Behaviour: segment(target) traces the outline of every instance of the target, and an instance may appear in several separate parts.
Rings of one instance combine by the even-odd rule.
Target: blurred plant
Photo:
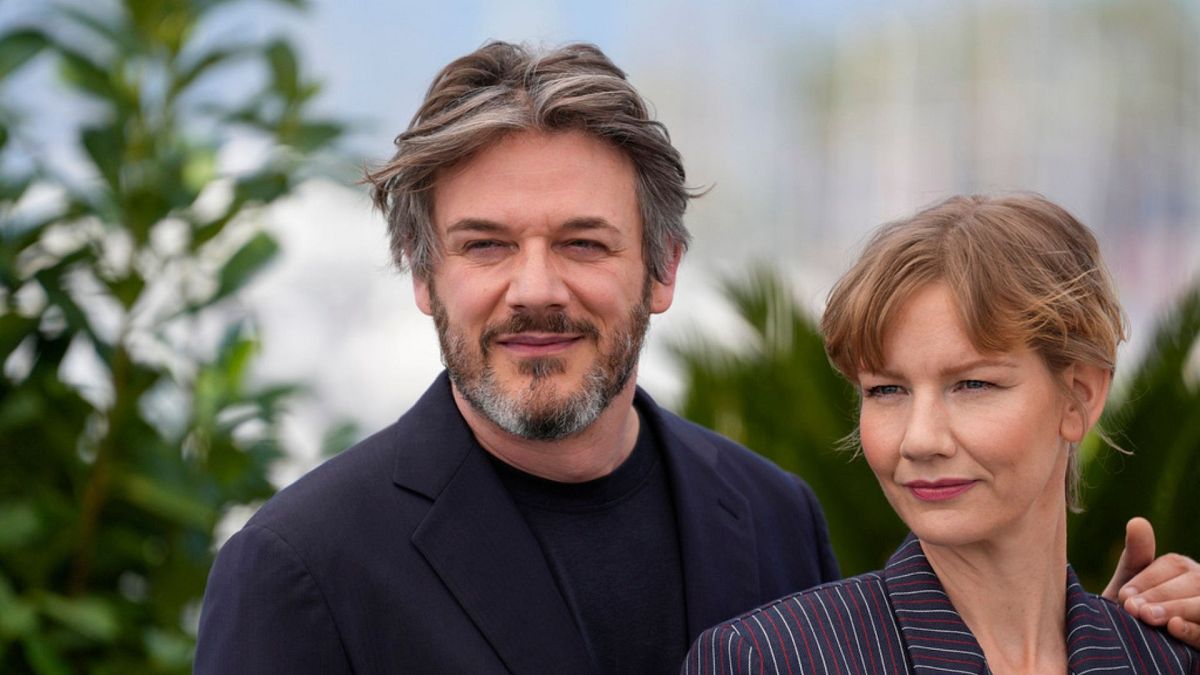
[[[339,137],[341,125],[312,118],[307,110],[319,87],[301,76],[289,43],[225,44],[202,32],[214,9],[231,3],[205,0],[125,0],[95,13],[63,6],[47,10],[47,20],[0,35],[0,83],[32,60],[56,62],[66,87],[50,105],[88,111],[76,142],[86,178],[55,168],[21,131],[29,112],[14,109],[10,94],[0,112],[0,268],[0,604],[0,672],[71,673],[188,672],[199,600],[212,559],[214,529],[228,510],[272,495],[267,471],[279,452],[278,427],[282,406],[295,390],[292,386],[255,387],[247,379],[257,340],[230,300],[277,254],[278,246],[254,218],[262,206],[288,194],[301,179],[300,162]],[[265,74],[262,84],[234,104],[204,101],[205,78],[231,66]],[[217,175],[217,153],[230,147],[235,132],[261,150],[260,166],[242,175]]]
[[[809,314],[797,305],[787,284],[772,269],[757,268],[744,279],[725,280],[721,289],[749,329],[748,344],[733,350],[698,337],[672,348],[683,367],[686,388],[680,412],[686,417],[746,445],[807,481],[819,498],[829,524],[832,543],[844,575],[881,568],[907,531],[887,502],[869,468],[843,442],[856,429],[856,392],[829,366],[819,332]]]
[[[1126,383],[1110,398],[1100,426],[1113,432],[1114,440],[1132,455],[1123,455],[1109,448],[1092,435],[1081,448],[1084,488],[1082,496],[1085,512],[1071,519],[1069,532],[1070,560],[1088,588],[1103,588],[1122,550],[1124,523],[1131,517],[1141,514],[1153,522],[1159,552],[1172,551],[1200,559],[1200,444],[1200,364],[1193,359],[1200,356],[1200,282],[1196,283],[1178,302],[1153,333],[1149,349]]]
[[[776,273],[760,267],[744,279],[725,281],[722,290],[749,329],[748,345],[732,350],[699,337],[674,346],[674,352],[683,366],[686,385],[681,414],[742,443],[803,478],[815,489],[829,522],[832,543],[845,576],[881,568],[908,529],[895,515],[863,460],[851,461],[852,451],[839,449],[856,425],[857,395],[828,364],[817,328],[807,312],[797,305],[789,288]],[[1098,439],[1089,436],[1082,450],[1086,512],[1070,519],[1070,558],[1087,586],[1098,591],[1107,583],[1123,544],[1124,522],[1134,515],[1149,516],[1156,528],[1160,552],[1169,550],[1200,557],[1200,491],[1200,388],[1194,376],[1189,380],[1186,367],[1200,336],[1200,288],[1197,284],[1156,332],[1152,347],[1121,395],[1113,395],[1103,423],[1133,455],[1102,451]]]

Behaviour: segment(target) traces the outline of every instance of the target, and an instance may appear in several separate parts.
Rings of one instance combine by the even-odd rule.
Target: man
[[[593,46],[575,45],[544,53],[495,42],[448,65],[437,77],[389,163],[369,176],[377,205],[387,214],[395,261],[411,268],[417,305],[434,319],[447,371],[399,421],[318,468],[270,501],[221,551],[210,578],[200,629],[196,672],[674,673],[690,641],[704,628],[782,594],[838,578],[822,514],[807,485],[732,442],[662,410],[635,385],[637,360],[650,315],[670,307],[678,265],[689,240],[681,219],[689,197],[680,156],[621,71]],[[1196,575],[1159,574],[1188,583],[1170,597],[1195,595]]]

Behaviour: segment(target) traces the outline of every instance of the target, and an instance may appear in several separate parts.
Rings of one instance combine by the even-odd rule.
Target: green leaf
[[[267,203],[286,193],[289,187],[288,176],[278,171],[268,171],[246,177],[238,181],[235,187],[235,202],[242,204],[254,202]]]
[[[100,642],[107,642],[115,639],[121,629],[117,613],[111,602],[92,596],[73,598],[52,594],[48,594],[41,598],[39,603],[42,614],[54,620],[82,636]]]
[[[293,147],[303,152],[311,152],[325,146],[343,133],[344,129],[343,125],[327,122],[312,122],[300,124],[291,135],[290,142]]]
[[[36,332],[38,323],[37,319],[24,317],[11,313],[0,315],[0,363],[6,361],[8,357],[19,345],[25,339]]]
[[[246,47],[232,47],[219,49],[208,52],[193,63],[183,66],[180,73],[171,84],[170,98],[174,98],[187,89],[208,72],[235,59],[243,58],[256,53],[256,50]]]
[[[9,33],[0,38],[0,80],[5,78],[35,56],[49,44],[44,34],[39,31],[31,29],[21,29]]]
[[[191,664],[194,657],[195,646],[193,641],[182,635],[155,628],[145,631],[144,642],[151,661],[167,670],[186,670]]]
[[[64,79],[77,88],[111,102],[115,105],[119,105],[122,98],[114,84],[108,71],[103,67],[94,63],[86,56],[73,50],[60,46],[58,50],[61,57],[61,68]]]
[[[17,549],[31,542],[41,532],[41,520],[38,512],[32,503],[25,501],[0,504],[0,551],[5,551]]]
[[[299,70],[295,53],[289,44],[280,39],[271,43],[266,49],[266,53],[273,77],[274,88],[286,100],[296,100],[299,96]]]
[[[41,636],[37,634],[31,634],[24,637],[21,641],[26,658],[35,675],[71,675],[71,670],[64,658]]]
[[[142,50],[136,35],[123,29],[124,25],[110,25],[99,18],[73,7],[62,5],[60,11],[75,23],[88,29],[96,35],[103,38],[121,53],[126,54],[137,54]]]
[[[15,203],[25,192],[31,185],[33,180],[32,176],[26,176],[11,180],[6,178],[0,177],[0,203]],[[2,233],[9,228],[5,227],[0,232]]]
[[[128,502],[144,509],[150,513],[186,526],[204,530],[211,527],[215,519],[214,512],[205,504],[193,498],[175,486],[167,485],[145,475],[124,473],[117,477],[116,483],[119,494]]]
[[[262,270],[279,253],[280,247],[271,236],[265,233],[258,233],[231,256],[219,273],[218,289],[209,302],[214,302],[239,290],[256,274]]]
[[[113,295],[121,304],[126,310],[130,309],[138,300],[146,284],[145,278],[135,272],[116,281],[106,282]]]
[[[341,452],[352,445],[362,437],[358,424],[351,420],[344,420],[327,429],[323,436],[321,444],[321,457],[331,457]]]
[[[38,627],[37,616],[35,611],[28,603],[16,598],[11,598],[7,600],[0,600],[0,638],[8,640],[32,634]]]
[[[81,134],[83,144],[88,154],[113,192],[121,192],[120,173],[125,142],[121,128],[114,123],[102,126],[92,127],[83,130]]]
[[[15,595],[10,584],[3,574],[0,574],[0,639],[8,640],[32,633],[37,627],[37,618],[35,610],[23,599]]]

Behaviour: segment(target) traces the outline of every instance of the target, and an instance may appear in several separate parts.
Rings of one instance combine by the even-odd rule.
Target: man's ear
[[[414,273],[412,277],[413,281],[414,297],[417,305],[420,310],[427,315],[432,316],[433,312],[431,296],[432,292],[430,280]]]
[[[663,280],[652,279],[652,283],[650,303],[650,311],[655,314],[664,312],[672,305],[678,267],[682,258],[683,250],[681,245],[676,244],[673,248],[664,269]]]
[[[1075,363],[1068,367],[1063,375],[1065,384],[1072,395],[1064,408],[1059,432],[1065,440],[1074,443],[1080,442],[1090,428],[1096,424],[1103,410],[1111,382],[1112,374],[1108,369],[1089,364]]]

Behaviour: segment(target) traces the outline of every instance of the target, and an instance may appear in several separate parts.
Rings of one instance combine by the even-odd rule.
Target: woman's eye
[[[866,389],[866,395],[870,398],[875,398],[899,394],[902,393],[902,388],[898,385],[887,384],[889,385],[878,385],[870,387]]]
[[[992,383],[980,380],[964,380],[958,383],[958,388],[965,390],[970,390],[975,391],[980,390],[984,390],[994,387]]]

